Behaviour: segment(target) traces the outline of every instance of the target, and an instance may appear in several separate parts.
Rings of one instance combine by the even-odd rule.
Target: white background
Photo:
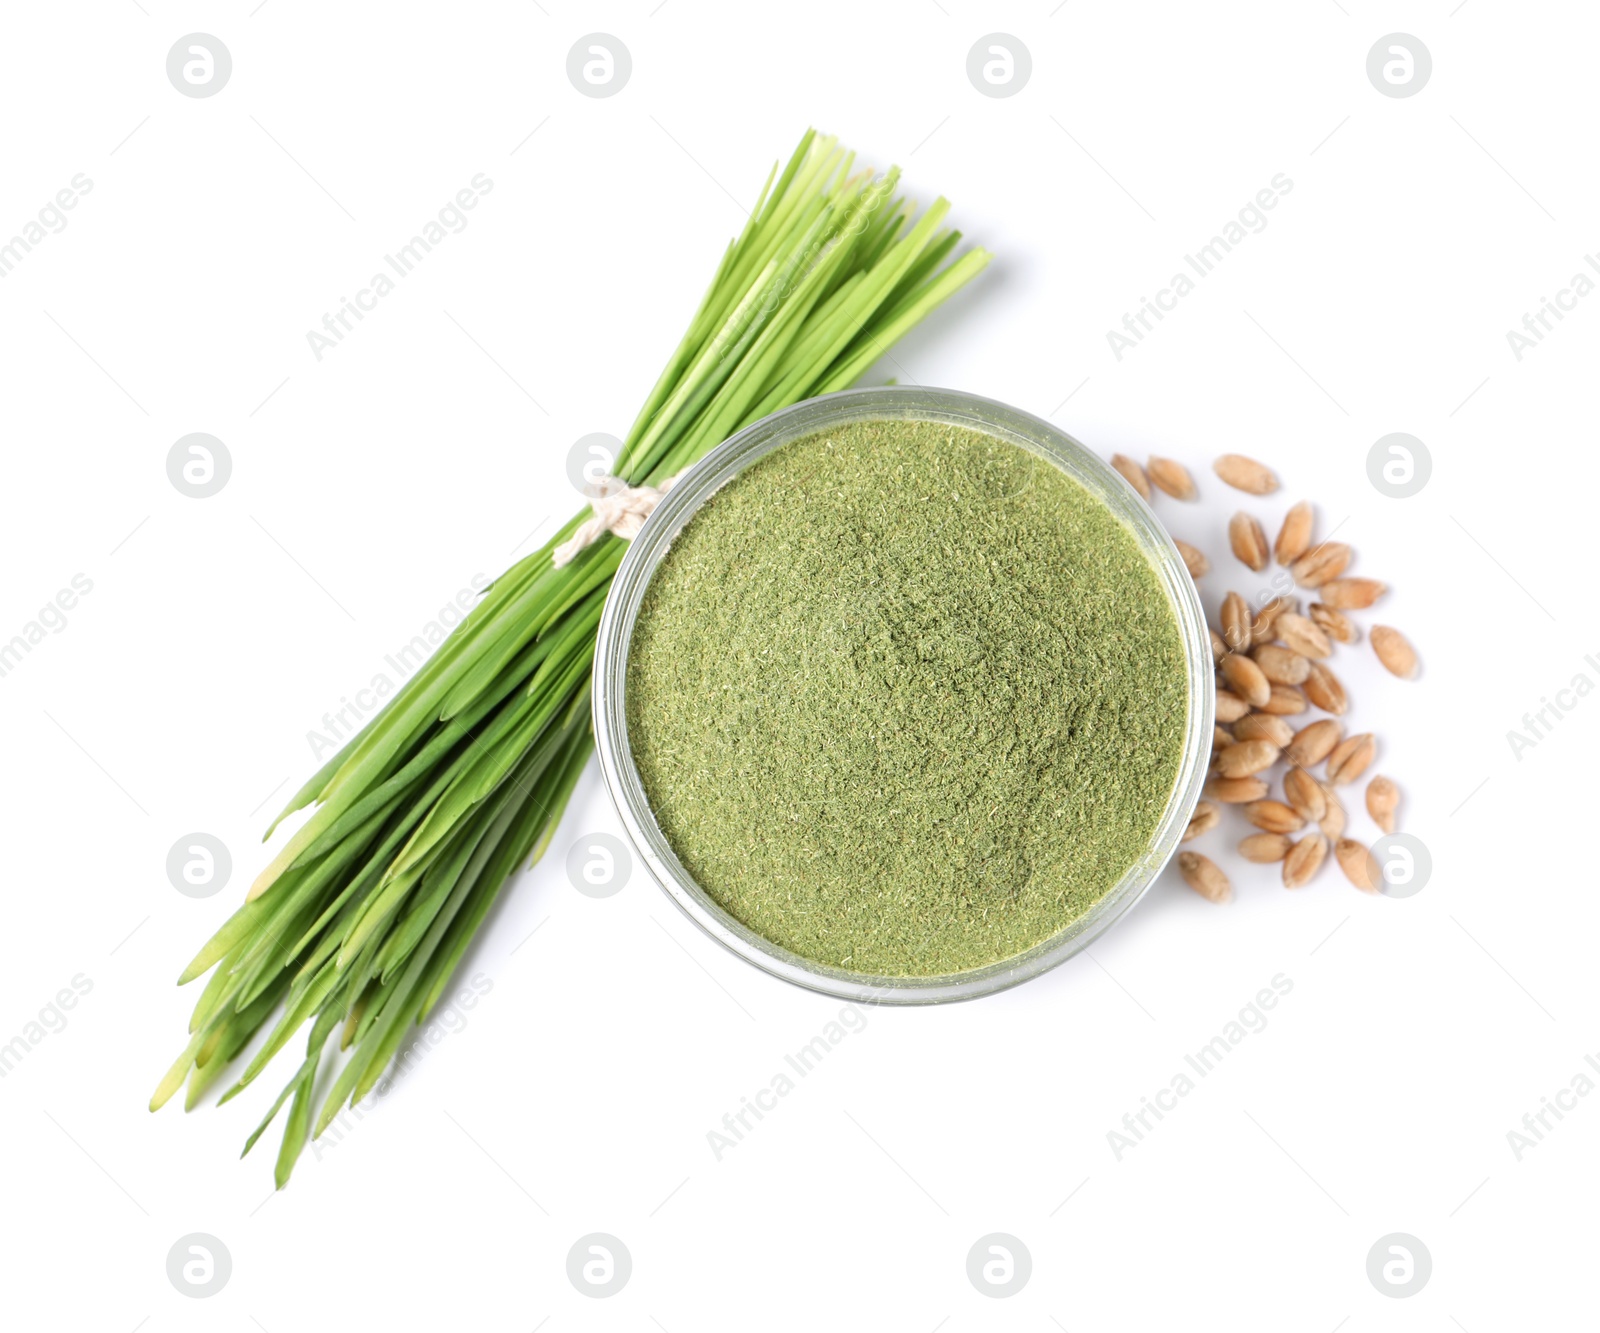
[[[0,284],[4,427],[1,640],[82,572],[94,589],[0,685],[7,865],[0,951],[0,1043],[81,973],[93,990],[0,1081],[6,1176],[0,1247],[8,1327],[111,1330],[349,1328],[355,1320],[500,1329],[999,1328],[1505,1329],[1589,1320],[1600,1097],[1587,1097],[1519,1162],[1506,1135],[1599,1051],[1591,757],[1600,701],[1585,701],[1519,763],[1505,734],[1600,651],[1591,609],[1594,361],[1600,301],[1585,301],[1519,363],[1505,336],[1600,243],[1592,145],[1600,22],[1590,6],[1477,1],[1208,4],[976,3],[315,5],[88,0],[4,8],[0,238],[20,229],[78,172],[94,189]],[[1336,660],[1435,870],[1409,900],[1360,896],[1331,867],[1300,893],[1206,841],[1237,883],[1233,905],[1213,908],[1171,874],[1090,954],[1003,996],[939,1010],[876,1012],[721,1162],[705,1137],[840,1008],[762,975],[702,938],[640,871],[614,898],[581,897],[563,867],[576,837],[618,826],[592,766],[546,861],[518,881],[465,966],[493,989],[368,1115],[271,1194],[276,1131],[242,1164],[236,1151],[278,1086],[270,1075],[225,1109],[144,1111],[194,1000],[170,983],[262,864],[265,819],[314,766],[306,736],[477,572],[493,574],[574,509],[565,452],[588,431],[624,432],[768,169],[814,122],[934,196],[998,262],[873,375],[974,390],[1046,416],[1100,451],[1177,456],[1201,477],[1203,504],[1156,508],[1216,563],[1205,591],[1254,590],[1221,535],[1240,499],[1209,476],[1209,459],[1232,448],[1272,463],[1286,489],[1252,508],[1269,526],[1301,496],[1395,589],[1378,617],[1407,631],[1426,663],[1414,684],[1378,672],[1364,643]],[[1115,360],[1104,336],[1279,172],[1293,193],[1137,350]],[[305,337],[478,172],[495,188],[399,289],[319,363]],[[1280,972],[1294,988],[1256,1033],[1119,1162],[1106,1135]],[[1391,430],[1423,438],[1435,473],[1415,499],[1386,500],[1366,480],[1367,449]],[[198,829],[231,848],[234,879],[215,899],[181,897],[165,877],[167,849]],[[594,1230],[623,1238],[635,1270],[619,1296],[587,1300],[564,1275],[568,1247]],[[595,30],[627,43],[633,78],[610,100],[580,97],[564,75],[568,47]],[[1022,1238],[1035,1268],[1020,1295],[991,1301],[967,1281],[967,1249],[994,1230]],[[1014,98],[980,97],[964,73],[968,48],[997,29],[1028,45],[1033,78]],[[164,74],[167,49],[196,30],[227,43],[234,73],[214,98],[180,97]],[[166,451],[194,430],[226,442],[234,474],[215,498],[186,499],[166,479]],[[1422,1238],[1435,1266],[1419,1296],[1390,1300],[1366,1278],[1368,1248],[1396,1230]],[[1414,98],[1380,97],[1364,71],[1369,47],[1400,31],[1432,50],[1433,78]],[[166,1252],[190,1231],[222,1239],[234,1272],[218,1296],[192,1301],[167,1281]]]

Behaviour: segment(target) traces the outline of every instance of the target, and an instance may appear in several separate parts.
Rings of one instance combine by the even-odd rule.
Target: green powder
[[[651,580],[633,634],[626,690],[630,742],[655,819],[690,875],[723,908],[759,935],[806,958],[859,972],[898,977],[948,974],[1009,958],[1054,935],[1099,902],[1146,849],[1176,781],[1186,721],[1186,674],[1178,621],[1130,531],[1080,485],[1035,454],[983,433],[931,422],[883,421],[841,427],[779,448],[714,494],[679,534]]]

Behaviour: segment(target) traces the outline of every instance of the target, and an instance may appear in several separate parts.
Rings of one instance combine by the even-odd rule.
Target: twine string
[[[591,501],[591,515],[553,553],[553,565],[557,568],[564,567],[608,531],[624,540],[632,540],[663,497],[677,480],[676,476],[663,479],[658,485],[632,487],[619,477],[607,476],[599,481],[600,494]]]

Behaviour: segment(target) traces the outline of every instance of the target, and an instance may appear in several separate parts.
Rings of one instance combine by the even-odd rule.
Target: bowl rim
[[[1193,579],[1163,524],[1120,474],[1081,442],[1042,418],[979,395],[942,388],[887,386],[851,389],[813,398],[780,410],[739,431],[680,474],[631,542],[615,574],[598,629],[592,702],[595,743],[604,780],[633,848],[656,883],[697,927],[745,961],[792,984],[846,1000],[878,1004],[927,1004],[969,999],[1000,991],[1047,972],[1093,943],[1143,897],[1174,853],[1201,793],[1209,764],[1215,706],[1215,685],[1209,633]],[[684,869],[654,818],[631,752],[626,719],[627,664],[632,635],[645,590],[676,535],[713,493],[772,450],[830,428],[885,419],[937,421],[989,433],[1029,450],[1082,484],[1131,530],[1167,593],[1184,648],[1189,693],[1183,752],[1166,807],[1148,846],[1113,888],[1082,917],[1020,954],[974,969],[936,976],[890,977],[841,969],[805,958],[757,935],[714,901]]]

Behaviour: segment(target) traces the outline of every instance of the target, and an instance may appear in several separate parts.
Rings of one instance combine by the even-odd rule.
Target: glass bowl
[[[681,910],[705,932],[743,959],[786,981],[846,1000],[886,1004],[925,1004],[972,998],[1004,989],[1045,972],[1091,944],[1141,898],[1175,851],[1203,787],[1211,750],[1215,697],[1210,638],[1193,581],[1164,527],[1130,485],[1094,453],[1046,421],[992,400],[957,391],[916,387],[852,389],[803,402],[759,420],[717,447],[679,478],[634,538],[618,569],[600,622],[593,680],[593,723],[601,768],[622,822],[643,864]],[[1101,500],[1133,534],[1166,590],[1182,639],[1188,675],[1188,706],[1182,758],[1165,810],[1145,850],[1115,886],[1086,915],[1021,954],[978,968],[945,975],[890,977],[846,970],[803,958],[755,934],[716,903],[684,869],[655,819],[632,755],[626,719],[627,665],[634,626],[647,586],[674,538],[710,496],[744,469],[789,442],[854,422],[887,419],[934,421],[974,429],[1013,443],[1056,466]]]

